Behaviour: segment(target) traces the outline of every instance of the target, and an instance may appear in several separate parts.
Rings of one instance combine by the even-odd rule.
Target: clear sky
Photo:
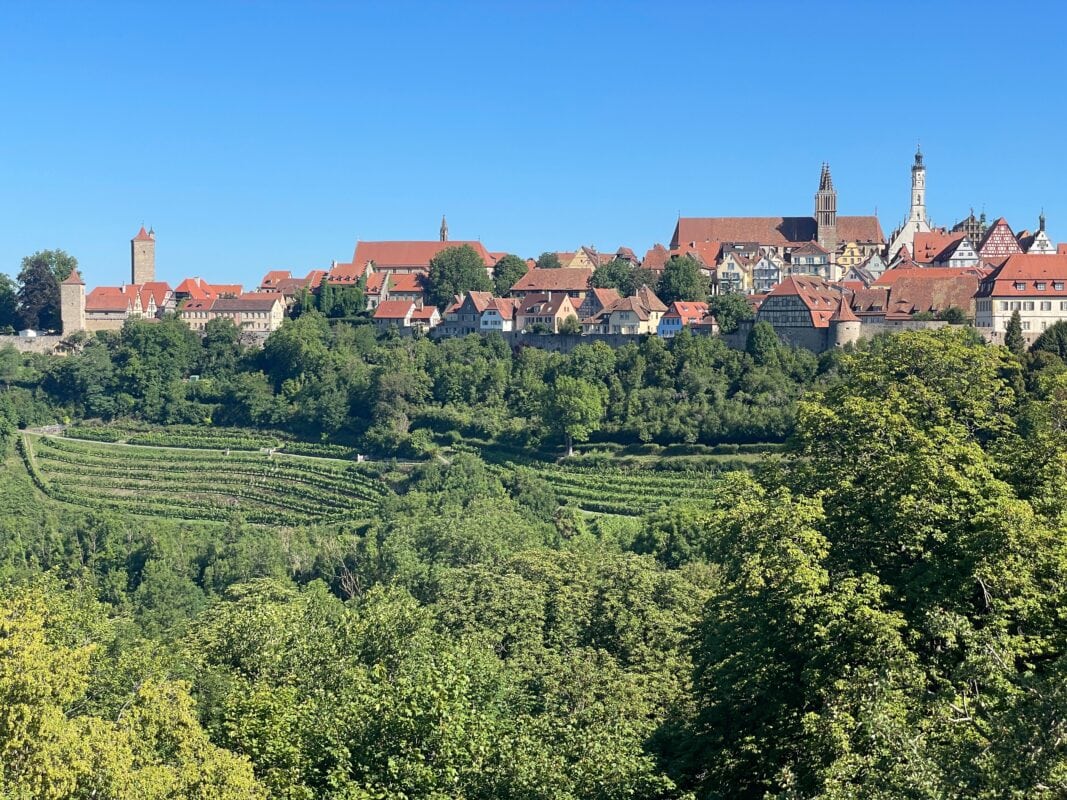
[[[479,239],[490,249],[529,255],[586,244],[605,250],[627,245],[639,253],[669,238],[677,216],[811,214],[821,161],[830,161],[841,214],[878,213],[887,235],[907,213],[911,158],[920,139],[928,167],[928,207],[934,223],[950,225],[974,208],[1033,229],[1043,206],[1053,241],[1067,240],[1067,150],[1064,146],[1067,11],[1055,4],[815,2],[447,2],[65,3],[0,1],[0,271],[16,273],[22,256],[43,248],[62,248],[78,257],[89,286],[128,281],[129,241],[143,221],[157,231],[157,272],[173,283],[188,275],[255,286],[266,269],[287,268],[299,274],[351,257],[356,239],[436,239],[441,213],[447,213],[452,239]]]

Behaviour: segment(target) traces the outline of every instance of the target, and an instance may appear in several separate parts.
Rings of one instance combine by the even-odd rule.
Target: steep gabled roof
[[[995,269],[982,280],[977,294],[982,297],[995,296],[1046,296],[1067,297],[1067,252],[1056,254],[1016,254],[1007,258],[1002,265]],[[1061,284],[1065,288],[1057,290],[1054,285]],[[1037,289],[1038,282],[1045,285],[1043,289]]]
[[[388,300],[380,303],[376,308],[373,315],[373,319],[407,319],[416,307],[413,301],[407,300],[393,301],[395,300]]]
[[[552,292],[587,291],[590,278],[594,270],[587,268],[572,268],[540,269],[534,268],[525,274],[511,288],[510,292]]]
[[[843,288],[819,277],[806,275],[791,275],[786,277],[768,292],[767,298],[782,296],[797,296],[810,311],[813,327],[824,328],[828,326],[831,318],[838,309]]]

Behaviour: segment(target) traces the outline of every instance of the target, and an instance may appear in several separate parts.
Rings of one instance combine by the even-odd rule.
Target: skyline
[[[928,204],[933,223],[949,226],[973,209],[1032,230],[1043,208],[1053,241],[1067,240],[1067,205],[1061,189],[1067,170],[1056,132],[1062,121],[1056,54],[1038,41],[980,76],[961,74],[959,52],[929,47],[931,37],[855,35],[857,30],[893,23],[890,15],[842,4],[823,5],[820,35],[802,36],[784,24],[797,10],[780,2],[721,9],[681,3],[651,9],[639,4],[539,4],[501,9],[488,4],[398,4],[385,9],[334,4],[184,5],[179,12],[112,3],[98,6],[46,3],[0,10],[0,88],[19,121],[0,130],[0,155],[6,171],[0,192],[0,271],[15,275],[22,257],[40,249],[62,248],[77,257],[89,285],[121,282],[128,271],[129,241],[143,222],[157,231],[159,276],[173,283],[192,275],[255,286],[269,269],[291,269],[295,275],[350,259],[356,240],[434,239],[444,212],[452,239],[479,239],[489,249],[529,256],[591,244],[606,252],[626,245],[640,254],[657,242],[667,244],[677,216],[810,215],[821,162],[831,163],[841,214],[877,214],[887,237],[907,214],[912,156],[920,141],[928,169]],[[965,7],[973,21],[967,51],[995,52],[1007,35],[990,17],[992,4],[945,4],[933,9],[906,2],[895,13],[943,31]],[[969,95],[1012,110],[998,115],[956,114],[966,80],[976,83]],[[1025,11],[1052,31],[1067,15],[1056,6],[1032,3]],[[736,31],[757,32],[758,46],[737,42]]]

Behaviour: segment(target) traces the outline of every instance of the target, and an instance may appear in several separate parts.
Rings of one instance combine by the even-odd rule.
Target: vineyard
[[[626,470],[601,467],[580,467],[541,463],[534,467],[518,467],[517,470],[528,470],[534,475],[550,484],[560,502],[576,506],[589,512],[634,516],[673,503],[697,500],[707,495],[716,476],[711,472],[677,472],[642,469]]]
[[[250,522],[291,525],[328,520],[364,518],[372,514],[387,490],[381,482],[354,463],[245,451],[179,450],[160,447],[117,445],[99,441],[25,435],[18,442],[26,465],[37,486],[54,499],[86,507],[134,514],[204,520],[224,520],[237,510]]]

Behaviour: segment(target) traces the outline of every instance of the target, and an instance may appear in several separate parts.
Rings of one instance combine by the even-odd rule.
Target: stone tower
[[[925,198],[926,185],[925,180],[925,170],[921,149],[917,148],[914,163],[911,170],[912,176],[911,209],[909,223],[920,223],[928,226]]]
[[[60,304],[62,331],[64,335],[86,330],[85,305],[85,285],[78,272],[75,268],[65,281],[60,282]]]
[[[843,294],[839,300],[838,308],[829,319],[830,345],[834,347],[841,347],[858,342],[861,336],[861,322],[852,310],[848,300]]]
[[[817,224],[817,238],[818,244],[830,253],[831,264],[835,261],[838,242],[836,204],[836,191],[833,187],[829,164],[823,163],[818,192],[815,196],[815,216]]]
[[[146,231],[143,224],[138,233],[131,241],[131,283],[138,285],[155,281],[155,239],[154,230]]]
[[[443,214],[442,218],[440,230],[440,242],[448,242],[448,228],[445,216]]]

